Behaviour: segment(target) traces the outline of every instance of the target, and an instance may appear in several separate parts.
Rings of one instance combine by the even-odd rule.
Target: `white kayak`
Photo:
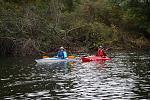
[[[79,61],[79,60],[75,58],[73,59],[68,59],[70,58],[63,59],[55,57],[51,57],[53,58],[48,58],[36,59],[35,61],[38,63],[52,63],[65,62],[75,62]]]

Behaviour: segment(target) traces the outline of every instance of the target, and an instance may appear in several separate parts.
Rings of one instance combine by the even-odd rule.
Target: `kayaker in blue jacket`
[[[65,47],[60,47],[60,48],[57,55],[59,58],[63,59],[67,58],[67,53],[64,48]]]

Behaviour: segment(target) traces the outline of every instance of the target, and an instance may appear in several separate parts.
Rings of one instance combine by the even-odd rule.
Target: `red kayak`
[[[81,57],[83,63],[84,62],[97,61],[103,60],[101,61],[111,60],[111,58],[110,58],[106,56],[107,57],[94,56],[89,56],[85,57]]]

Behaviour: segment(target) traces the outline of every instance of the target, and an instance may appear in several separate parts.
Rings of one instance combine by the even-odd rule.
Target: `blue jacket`
[[[67,52],[65,51],[59,51],[57,55],[58,57],[63,59],[67,58]]]

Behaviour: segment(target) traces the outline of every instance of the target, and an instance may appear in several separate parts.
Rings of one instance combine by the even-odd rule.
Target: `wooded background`
[[[116,48],[142,48],[149,47],[150,37],[150,0],[0,0],[0,55],[27,55],[36,54],[40,50],[51,51],[55,51],[59,46],[63,46],[67,48],[75,47],[78,48],[83,47],[90,50],[96,50],[99,45],[102,45],[107,47]]]

